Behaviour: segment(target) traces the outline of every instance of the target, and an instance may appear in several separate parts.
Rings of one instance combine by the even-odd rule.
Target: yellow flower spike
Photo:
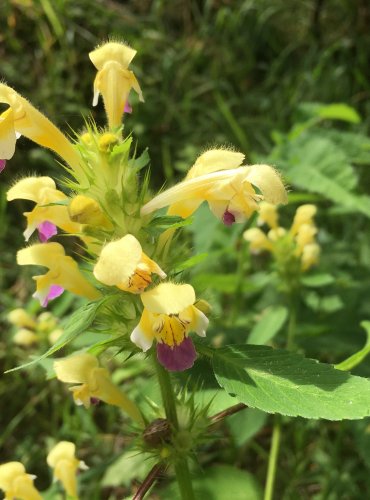
[[[310,204],[300,205],[296,211],[290,231],[293,235],[297,233],[301,225],[306,224],[313,224],[313,218],[317,211],[316,205]]]
[[[86,224],[99,227],[99,226],[106,229],[114,229],[112,224],[102,210],[99,204],[93,199],[89,197],[82,195],[76,195],[71,201],[68,207],[68,211],[70,219],[75,222],[82,224]]]
[[[111,147],[118,143],[118,138],[115,134],[109,133],[104,133],[99,139],[98,143],[99,149],[100,151],[104,152],[108,151]]]
[[[91,399],[96,399],[101,400],[109,404],[117,406],[124,410],[137,423],[142,424],[143,421],[141,413],[135,404],[123,393],[113,383],[110,379],[109,371],[104,368],[100,367],[96,356],[86,353],[71,356],[54,362],[54,367],[57,378],[63,382],[68,383],[82,384],[71,388],[75,402],[80,405],[82,404],[88,409],[91,404]]]
[[[41,332],[47,332],[53,330],[57,325],[57,320],[56,318],[51,312],[45,311],[38,316],[37,321],[37,330]]]
[[[259,207],[259,211],[258,224],[262,224],[266,223],[271,229],[276,229],[278,226],[278,215],[276,206],[270,203],[266,202],[261,202]]]
[[[25,328],[21,328],[21,329],[17,331],[13,338],[13,342],[18,345],[25,347],[28,347],[37,343],[39,340],[38,336],[32,331]]]
[[[190,216],[200,205],[203,201],[207,201],[212,212],[223,221],[225,225],[230,225],[235,222],[242,222],[258,209],[258,202],[264,200],[274,204],[281,203],[286,203],[287,199],[285,188],[277,172],[271,167],[267,165],[254,165],[249,167],[242,167],[212,172],[188,179],[163,192],[142,207],[141,214],[146,215],[158,209],[169,206],[168,214],[173,215],[178,215],[184,218]],[[254,186],[259,190],[260,194],[255,191]]]
[[[264,250],[271,251],[273,247],[271,241],[267,237],[264,232],[257,228],[250,228],[243,233],[243,238],[247,240],[250,244],[250,248],[251,252],[257,254]]]
[[[73,168],[78,168],[80,160],[79,155],[65,135],[42,114],[35,108],[24,98],[11,88],[0,82],[0,103],[8,104],[10,109],[6,111],[7,115],[2,114],[0,118],[0,147],[3,154],[4,152],[8,160],[13,156],[15,147],[16,133],[23,135],[40,145],[53,150],[59,155]]]
[[[308,224],[303,224],[301,225],[300,225],[295,237],[298,249],[301,251],[306,246],[311,244],[315,242],[315,236],[317,233],[317,229],[314,225]]]
[[[64,248],[58,243],[44,243],[32,245],[17,252],[17,261],[19,265],[31,265],[44,266],[50,270],[44,275],[40,276],[34,276],[37,285],[36,291],[32,296],[40,300],[41,306],[46,306],[50,300],[60,295],[64,289],[76,294],[87,298],[93,300],[100,298],[101,294],[87,281],[79,270],[77,263],[73,258],[65,255]]]
[[[7,318],[10,323],[18,327],[23,328],[21,327],[35,328],[36,326],[36,322],[34,318],[22,308],[18,308],[9,312]]]
[[[0,465],[0,488],[5,492],[5,500],[43,500],[40,494],[34,486],[33,483],[35,476],[26,473],[25,468],[22,463],[13,461]]]
[[[307,270],[314,265],[318,263],[319,258],[320,254],[320,247],[317,243],[313,243],[305,246],[302,251],[301,260],[301,266],[303,271]]]
[[[119,240],[111,242],[104,246],[97,262],[94,268],[94,276],[101,282],[109,286],[115,286],[122,290],[134,293],[142,293],[151,282],[151,274],[154,273],[158,275],[163,279],[167,276],[160,267],[144,253],[138,240],[132,234],[128,234]]]
[[[16,199],[24,199],[32,201],[37,204],[32,211],[23,213],[27,219],[27,227],[24,233],[26,242],[37,228],[41,241],[46,241],[56,233],[55,225],[69,233],[79,233],[82,227],[71,220],[68,213],[67,205],[54,205],[54,203],[63,202],[69,199],[64,193],[56,189],[55,182],[49,177],[28,177],[17,182],[7,193],[7,200],[12,201]],[[49,223],[49,227],[44,225]]]
[[[78,499],[76,473],[79,468],[85,470],[88,468],[84,462],[77,459],[75,455],[75,444],[67,441],[61,441],[54,446],[47,456],[47,462],[50,467],[54,469],[54,479],[58,480],[62,483],[63,487],[68,495],[74,498]]]
[[[174,371],[180,371],[190,368],[196,359],[196,354],[194,346],[188,334],[191,330],[204,338],[209,321],[203,312],[194,305],[196,300],[193,287],[188,284],[163,283],[141,295],[141,299],[145,308],[139,323],[133,331],[130,338],[139,347],[145,352],[151,347],[153,340],[157,339],[157,355],[159,362],[169,370]]]
[[[124,110],[128,102],[128,96],[132,88],[138,93],[140,101],[144,101],[142,93],[138,82],[133,72],[127,69],[130,63],[136,54],[135,50],[122,43],[116,42],[109,42],[99,47],[89,54],[90,59],[98,71],[94,83],[94,92],[93,107],[98,103],[99,94],[102,94],[107,115],[109,127],[112,129],[121,125],[121,121]]]
[[[278,228],[272,229],[270,230],[267,235],[269,240],[273,242],[274,242],[283,237],[284,235],[285,237],[286,232],[285,228],[281,227],[276,227]]]

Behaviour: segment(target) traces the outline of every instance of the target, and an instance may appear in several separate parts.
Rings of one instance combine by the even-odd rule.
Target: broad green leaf
[[[103,487],[116,487],[122,485],[129,486],[133,479],[140,481],[144,480],[144,479],[151,469],[155,464],[155,458],[147,453],[143,453],[136,450],[130,450],[125,452],[114,461],[106,470],[101,483]]]
[[[205,469],[199,474],[193,477],[192,481],[195,497],[196,499],[217,500],[223,500],[227,499],[238,500],[259,500],[263,498],[261,488],[252,474],[228,465],[216,465]],[[180,500],[181,497],[176,484],[172,483],[169,487],[166,488],[161,498],[175,500]]]
[[[361,118],[355,109],[343,103],[337,103],[328,105],[320,106],[318,110],[318,117],[325,119],[333,119],[340,120],[352,123],[361,123]]]
[[[335,281],[334,277],[330,274],[326,273],[321,273],[319,274],[305,275],[301,277],[301,282],[304,286],[316,288],[321,287],[327,286],[331,284]]]
[[[263,346],[233,345],[213,351],[213,367],[218,383],[229,393],[235,395],[237,399],[250,407],[259,409],[271,413],[277,413],[290,416],[298,416],[315,419],[322,418],[330,420],[359,419],[370,415],[370,381],[335,369],[330,365],[324,364],[295,353]]]
[[[257,345],[263,345],[270,341],[280,330],[284,324],[286,320],[288,315],[288,311],[286,307],[282,306],[276,306],[270,308],[263,314],[254,327],[249,335],[247,343]]]
[[[370,321],[364,321],[360,324],[365,330],[367,335],[367,339],[365,345],[362,349],[351,356],[339,364],[335,365],[335,368],[339,370],[348,371],[356,366],[361,363],[370,352]]]
[[[257,409],[252,408],[248,408],[233,415],[232,415],[226,419],[226,423],[232,435],[235,442],[238,446],[242,446],[260,431],[263,427],[265,425],[268,414]]]
[[[81,333],[85,332],[92,324],[100,308],[108,302],[114,296],[107,296],[98,301],[88,303],[83,306],[70,315],[66,323],[62,325],[63,333],[54,346],[50,348],[42,355],[32,360],[17,367],[11,369],[6,372],[7,373],[28,367],[35,364],[44,359],[50,356],[72,341]]]

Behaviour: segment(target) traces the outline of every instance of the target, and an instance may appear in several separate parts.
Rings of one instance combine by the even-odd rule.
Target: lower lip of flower
[[[232,213],[227,210],[226,210],[223,215],[222,218],[223,223],[227,226],[231,226],[235,221],[235,217]]]
[[[192,367],[197,356],[193,342],[190,337],[185,337],[181,343],[173,346],[172,347],[164,343],[158,342],[157,345],[157,357],[159,362],[169,371],[183,371]]]

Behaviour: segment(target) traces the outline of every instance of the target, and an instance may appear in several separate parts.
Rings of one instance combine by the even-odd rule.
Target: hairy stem
[[[170,375],[158,362],[156,358],[154,358],[158,380],[160,385],[161,393],[166,416],[172,427],[175,435],[179,430],[179,424],[177,416],[175,396],[171,381]],[[195,500],[187,457],[179,455],[176,459],[174,466],[177,481],[182,500]]]

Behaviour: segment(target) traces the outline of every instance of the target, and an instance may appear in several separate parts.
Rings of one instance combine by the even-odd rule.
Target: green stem
[[[277,463],[280,445],[281,431],[280,415],[275,415],[271,446],[269,457],[267,475],[266,479],[264,496],[264,500],[272,500],[273,496],[276,473]]]
[[[296,331],[297,313],[297,307],[296,300],[291,294],[289,297],[289,318],[287,338],[286,347],[288,350],[292,350],[294,346],[294,339]]]
[[[172,426],[175,433],[179,430],[179,424],[177,415],[175,398],[170,376],[168,372],[160,365],[156,359],[154,359],[164,407],[167,419]],[[176,477],[182,500],[195,500],[194,492],[193,491],[190,472],[188,462],[186,456],[178,456],[174,465]]]

